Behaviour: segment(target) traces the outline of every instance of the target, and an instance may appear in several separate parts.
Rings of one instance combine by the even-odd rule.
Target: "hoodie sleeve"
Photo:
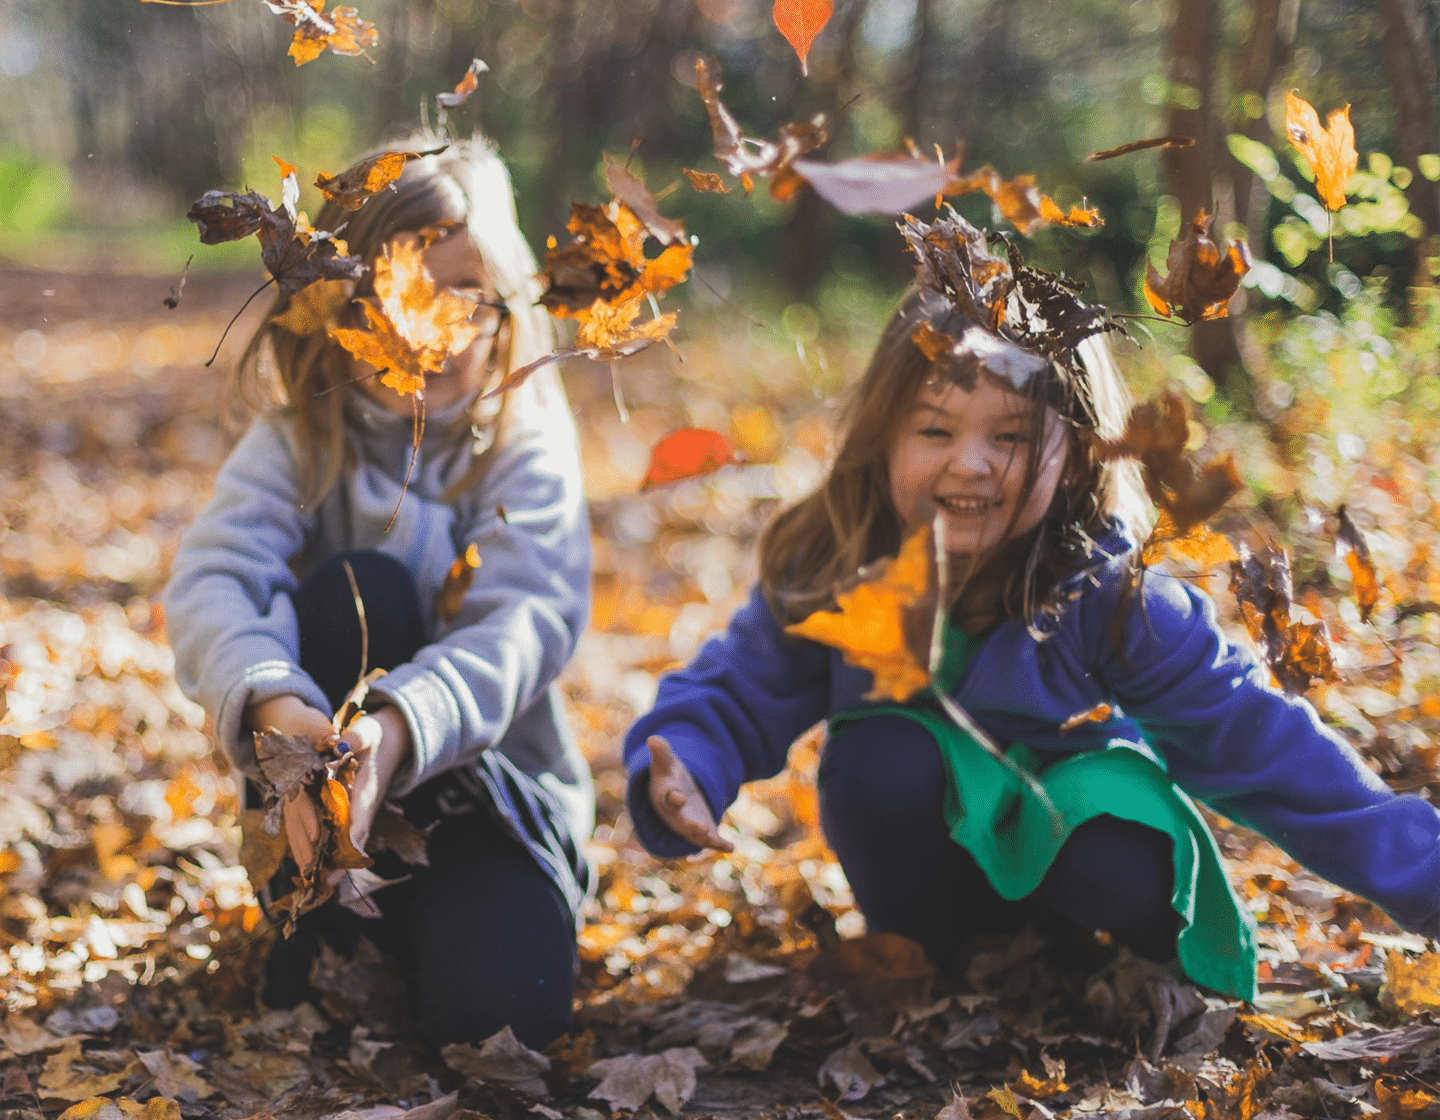
[[[650,756],[645,740],[652,735],[662,735],[699,785],[717,821],[735,799],[742,783],[774,776],[783,768],[790,746],[804,731],[828,714],[830,651],[816,643],[786,637],[774,618],[762,592],[757,588],[732,618],[725,633],[707,642],[690,666],[662,678],[654,708],[634,723],[625,737],[624,754],[628,773],[627,804],[639,838],[648,850],[661,858],[687,855],[699,850],[665,826],[649,802],[648,791]]]
[[[1119,621],[1095,619],[1090,631],[1119,635],[1104,642],[1100,673],[1127,712],[1141,727],[1148,743],[1164,757],[1175,782],[1225,816],[1264,834],[1312,871],[1382,907],[1402,925],[1430,936],[1440,935],[1440,812],[1422,797],[1394,794],[1345,740],[1323,724],[1309,703],[1276,690],[1254,655],[1231,644],[1217,625],[1215,607],[1208,597],[1179,580],[1151,572]]]
[[[543,394],[540,381],[522,386],[505,440],[478,486],[473,505],[483,519],[468,533],[483,558],[455,619],[440,625],[434,640],[371,686],[370,693],[400,709],[411,731],[413,757],[392,782],[391,795],[402,795],[438,773],[468,763],[502,739],[514,720],[545,692],[569,660],[589,615],[591,562],[588,520],[573,420],[559,390]]]
[[[293,450],[284,430],[275,422],[261,421],[252,426],[231,453],[216,478],[214,495],[182,537],[163,596],[167,632],[175,654],[177,679],[184,692],[202,705],[215,723],[217,738],[242,771],[254,773],[254,745],[243,732],[244,712],[250,704],[282,694],[294,694],[329,715],[329,704],[320,688],[298,666],[299,648],[298,627],[292,597],[297,584],[288,561],[301,550],[312,520],[299,509]]]

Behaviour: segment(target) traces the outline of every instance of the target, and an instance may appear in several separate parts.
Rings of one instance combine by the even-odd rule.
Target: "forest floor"
[[[1268,844],[1216,820],[1234,884],[1261,926],[1261,996],[1252,1006],[1216,999],[1099,943],[1051,953],[1037,935],[979,946],[962,976],[935,977],[914,945],[864,933],[842,875],[818,834],[814,779],[819,737],[803,739],[782,776],[747,790],[727,818],[736,853],[662,865],[637,847],[622,811],[621,733],[652,696],[656,673],[687,658],[742,598],[753,574],[753,538],[774,506],[814,485],[827,455],[831,410],[809,385],[816,354],[778,354],[743,332],[692,346],[682,368],[661,347],[621,370],[631,418],[621,423],[605,370],[577,365],[565,372],[583,435],[596,541],[595,618],[562,682],[598,783],[600,823],[590,850],[601,877],[582,937],[576,1029],[542,1060],[506,1040],[431,1053],[389,1013],[385,969],[365,959],[328,961],[316,978],[324,1006],[268,1012],[254,1002],[256,968],[271,937],[239,865],[234,783],[207,739],[202,713],[176,689],[158,599],[179,534],[201,504],[235,431],[222,425],[224,374],[202,362],[247,291],[241,280],[194,276],[174,313],[161,307],[168,280],[11,270],[0,275],[0,979],[0,1106],[6,1117],[274,1117],[444,1120],[445,1115],[601,1119],[625,1111],[793,1120],[857,1117],[1109,1117],[1440,1116],[1440,959],[1370,906],[1309,875]],[[1436,634],[1431,549],[1436,532],[1393,485],[1399,444],[1378,456],[1365,510],[1403,541],[1408,617],[1387,591],[1385,631],[1360,626],[1337,592],[1299,597],[1330,629],[1346,677],[1316,696],[1394,785],[1434,791]],[[725,429],[756,465],[642,496],[634,493],[653,441],[682,423]]]

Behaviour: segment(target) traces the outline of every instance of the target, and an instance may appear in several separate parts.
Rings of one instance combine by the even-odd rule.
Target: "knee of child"
[[[521,1043],[539,1052],[570,1028],[573,985],[561,982],[555,977],[534,976],[524,980],[504,977],[489,991],[468,991],[457,985],[444,986],[420,995],[420,1026],[428,1041],[438,1047],[457,1042],[477,1045],[508,1027]]]
[[[866,718],[843,728],[828,740],[819,766],[818,783],[822,803],[831,811],[878,821],[904,821],[942,810],[946,777],[938,747],[932,735],[918,722],[899,716],[880,715]]]

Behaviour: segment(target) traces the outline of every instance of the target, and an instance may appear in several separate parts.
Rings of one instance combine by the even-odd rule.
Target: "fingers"
[[[649,793],[652,806],[665,824],[679,836],[698,847],[725,852],[733,851],[733,845],[719,834],[716,822],[707,802],[688,770],[675,756],[664,737],[652,736],[646,742],[651,754]]]

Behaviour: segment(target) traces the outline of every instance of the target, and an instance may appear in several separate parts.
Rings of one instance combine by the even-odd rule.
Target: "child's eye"
[[[919,433],[922,437],[929,439],[948,439],[950,435],[949,431],[945,429],[933,426],[928,426],[921,429]]]
[[[1031,432],[1024,430],[1013,430],[1004,432],[998,433],[996,437],[999,442],[1006,443],[1011,443],[1015,444],[1027,442],[1031,439]]]

